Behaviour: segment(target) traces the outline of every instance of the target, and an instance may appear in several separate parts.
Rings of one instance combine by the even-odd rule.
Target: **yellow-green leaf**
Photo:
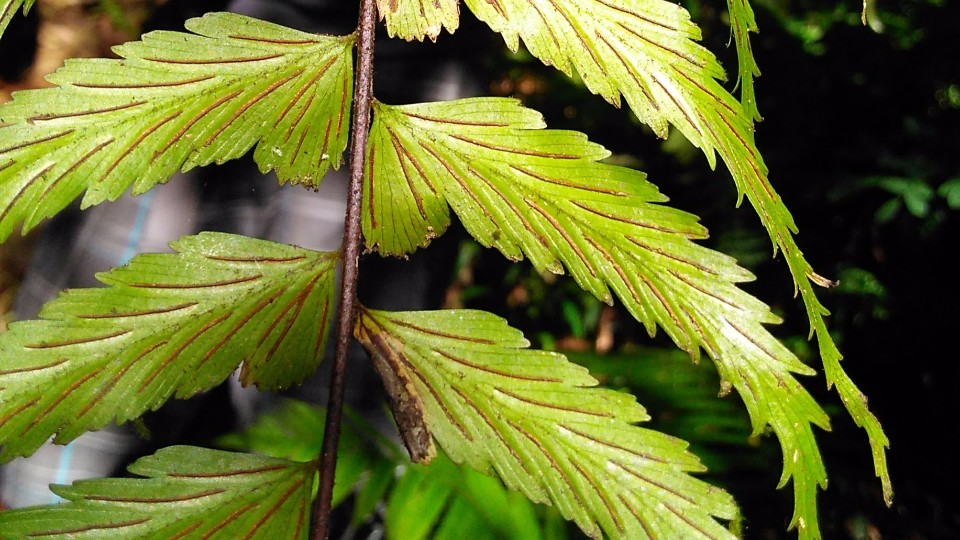
[[[5,239],[21,220],[26,230],[62,209],[85,191],[84,207],[120,197],[131,185],[137,194],[171,178],[177,171],[238,158],[255,146],[254,157],[263,172],[275,169],[281,181],[317,186],[329,167],[339,168],[346,142],[352,87],[352,36],[334,37],[305,33],[239,15],[218,12],[186,23],[191,33],[161,31],[145,34],[141,40],[114,48],[120,59],[73,59],[47,79],[58,87],[14,93],[13,101],[0,107],[0,240]]]
[[[459,27],[459,0],[377,0],[378,9],[381,19],[385,20],[388,32],[391,37],[399,37],[408,41],[415,40],[422,41],[426,36],[435,41],[443,28],[452,34]]]
[[[315,469],[312,465],[259,456],[181,446],[162,449],[154,455],[140,459],[129,467],[129,472],[147,478],[125,478],[79,481],[70,486],[52,486],[53,491],[69,502],[61,504],[0,512],[0,534],[5,538],[59,538],[161,539],[182,538],[190,539],[211,538],[220,539],[305,540],[309,531],[310,505]]]
[[[569,272],[581,287],[610,303],[614,293],[652,335],[658,326],[695,359],[702,348],[716,362],[725,391],[735,387],[745,402],[757,434],[769,425],[779,438],[785,457],[783,483],[793,478],[797,502],[795,521],[807,531],[816,531],[816,489],[827,481],[811,425],[830,428],[826,414],[792,375],[814,373],[763,327],[779,321],[763,303],[740,290],[736,284],[753,278],[731,258],[693,243],[706,236],[706,230],[690,215],[660,204],[666,199],[638,171],[598,162],[609,153],[576,132],[544,130],[541,116],[509,99],[484,98],[396,107],[379,104],[370,137],[363,218],[364,234],[369,248],[390,254],[407,253],[447,227],[449,203],[467,230],[484,245],[495,247],[512,259],[527,257],[538,271]]]
[[[457,463],[465,463],[482,472],[495,471],[509,488],[520,491],[535,502],[550,502],[594,539],[603,533],[613,538],[728,538],[733,537],[716,519],[733,519],[738,511],[730,495],[689,475],[704,468],[680,440],[632,425],[649,417],[629,394],[594,387],[599,383],[583,368],[569,362],[560,354],[527,349],[529,343],[499,317],[475,311],[389,313],[363,309],[355,330],[356,336],[383,367],[405,383],[406,392],[421,403],[426,425],[443,450]]]
[[[129,265],[98,276],[109,288],[70,290],[44,306],[39,320],[13,323],[0,340],[0,460],[29,454],[54,434],[58,443],[66,443],[85,431],[136,418],[172,397],[185,398],[220,384],[242,363],[241,382],[267,388],[285,388],[313,373],[323,356],[333,301],[337,255],[220,233],[205,233],[174,242],[175,254],[151,254],[136,256]]]

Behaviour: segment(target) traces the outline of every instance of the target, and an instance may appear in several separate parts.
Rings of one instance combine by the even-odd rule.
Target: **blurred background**
[[[896,493],[893,508],[886,509],[873,470],[865,434],[849,420],[835,396],[818,377],[802,381],[834,417],[833,432],[819,437],[831,484],[820,500],[823,532],[826,538],[960,538],[960,510],[955,493],[958,479],[960,386],[952,336],[960,322],[956,246],[960,223],[960,3],[947,0],[868,1],[866,26],[861,23],[861,3],[818,0],[758,0],[753,3],[761,33],[750,36],[762,75],[757,81],[757,102],[764,120],[757,125],[757,141],[771,172],[771,181],[794,214],[801,233],[797,240],[818,273],[841,281],[840,287],[819,292],[833,315],[828,322],[846,358],[843,366],[864,392],[891,440],[890,465]],[[718,383],[707,361],[694,368],[661,337],[652,340],[623,310],[603,306],[568,279],[539,275],[526,264],[515,265],[470,241],[462,229],[455,227],[431,246],[430,304],[482,308],[498,313],[523,330],[537,347],[567,351],[609,385],[634,391],[655,418],[651,426],[687,439],[711,469],[707,479],[729,488],[743,505],[747,538],[783,538],[792,503],[789,490],[773,493],[780,471],[779,447],[771,439],[750,440],[747,420],[737,398],[715,399]],[[726,170],[710,171],[703,154],[677,135],[661,141],[629,114],[616,109],[523,52],[512,54],[464,9],[461,30],[438,40],[445,52],[473,74],[486,94],[517,97],[545,114],[549,127],[580,130],[613,151],[617,162],[645,171],[677,207],[699,215],[711,232],[710,246],[732,255],[759,277],[745,287],[786,319],[776,331],[800,356],[816,366],[815,349],[807,340],[806,319],[783,260],[771,258],[770,242],[750,207],[736,208],[736,193]],[[68,57],[109,55],[109,46],[137,36],[140,28],[180,28],[185,18],[225,6],[223,1],[40,0],[28,18],[16,18],[0,44],[0,101],[13,90],[43,85],[42,76]],[[724,2],[683,1],[704,32],[704,44],[722,60],[735,87],[736,61]],[[30,259],[32,240],[13,238],[0,248],[0,302],[5,313]],[[309,15],[311,2],[289,2]],[[412,43],[412,55],[431,46]]]

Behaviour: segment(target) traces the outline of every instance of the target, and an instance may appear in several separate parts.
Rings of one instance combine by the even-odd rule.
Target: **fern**
[[[69,291],[44,307],[39,321],[14,323],[0,342],[0,386],[4,394],[0,406],[0,454],[4,459],[29,454],[53,434],[57,442],[66,443],[85,431],[101,428],[112,420],[127,422],[174,396],[185,398],[223,382],[243,361],[241,380],[268,388],[284,388],[312,374],[322,357],[333,298],[335,256],[231,235],[206,233],[172,244],[178,255],[140,255],[127,266],[99,276],[110,288]]]
[[[341,37],[310,34],[237,15],[213,14],[187,22],[188,32],[155,32],[116,49],[116,60],[72,60],[49,78],[52,88],[17,93],[0,111],[0,238],[33,228],[83,195],[83,207],[146,191],[183,170],[237,158],[250,151],[263,172],[276,171],[279,181],[316,187],[329,168],[339,168],[351,129],[351,186],[344,246],[331,254],[230,235],[205,233],[174,242],[175,254],[138,256],[129,265],[98,276],[108,288],[69,291],[45,306],[38,321],[15,323],[0,341],[0,460],[29,454],[50,437],[60,444],[109,423],[130,421],[167,401],[210,389],[240,366],[242,383],[284,389],[316,371],[334,315],[335,266],[343,267],[332,394],[326,425],[303,411],[295,437],[310,444],[286,447],[288,461],[186,448],[166,449],[130,468],[147,479],[97,480],[55,489],[72,503],[3,514],[0,524],[28,537],[104,531],[130,536],[191,537],[303,537],[314,472],[319,472],[318,509],[310,525],[316,538],[329,534],[329,510],[353,492],[361,521],[390,489],[387,525],[396,537],[456,537],[487,519],[475,493],[486,492],[503,508],[509,498],[486,480],[435,481],[461,474],[451,461],[495,476],[533,502],[548,503],[592,537],[730,537],[740,515],[731,495],[693,476],[705,469],[683,441],[636,425],[649,417],[630,394],[599,388],[597,379],[559,354],[530,350],[521,334],[493,315],[472,311],[389,313],[355,306],[359,245],[385,256],[407,256],[445,232],[455,213],[471,236],[515,261],[527,258],[539,272],[568,273],[579,286],[610,305],[617,301],[653,335],[659,328],[696,361],[703,350],[716,363],[722,395],[736,389],[748,411],[755,436],[769,429],[779,438],[784,460],[780,485],[794,484],[794,519],[802,538],[820,537],[815,496],[827,481],[812,426],[829,429],[829,418],[794,376],[815,374],[772,335],[766,326],[780,321],[765,304],[737,287],[754,277],[731,258],[697,244],[708,234],[692,215],[673,209],[643,173],[603,162],[610,154],[581,133],[546,129],[541,115],[510,99],[476,98],[437,103],[387,105],[372,98],[374,26],[382,18],[390,36],[420,41],[458,30],[460,13],[457,0],[363,0],[357,33]],[[739,60],[740,102],[720,85],[725,75],[685,10],[663,0],[465,0],[465,5],[517,50],[522,40],[534,56],[582,82],[616,107],[623,101],[661,137],[672,124],[703,152],[713,167],[718,153],[732,173],[739,195],[751,201],[777,250],[784,254],[818,340],[828,385],[834,384],[854,420],[867,430],[886,498],[892,495],[885,460],[886,438],[862,395],[843,370],[812,283],[831,284],[814,272],[796,245],[794,220],[771,185],[753,134],[756,110],[753,77],[759,74],[748,40],[757,25],[746,0],[728,1]],[[351,334],[367,348],[386,389],[401,437],[415,463],[440,462],[421,476],[419,464],[394,484],[390,476],[397,456],[365,454],[349,431],[339,440],[345,358]],[[255,451],[259,440],[278,435],[263,425],[231,443]],[[0,2],[0,33],[17,10],[33,1]],[[304,429],[324,435],[322,447]]]
[[[523,350],[527,342],[500,319],[482,312],[458,311],[389,314],[365,309],[358,320],[357,336],[374,358],[378,371],[390,373],[400,381],[405,405],[418,416],[451,458],[483,471],[493,468],[509,487],[519,490],[536,502],[552,502],[567,519],[573,520],[591,537],[600,538],[600,526],[610,537],[726,537],[729,533],[711,517],[734,519],[737,510],[730,496],[683,473],[702,469],[695,457],[684,452],[682,442],[629,425],[649,418],[629,395],[603,389],[587,390],[598,383],[584,370],[556,354]]]
[[[237,454],[190,447],[171,447],[131,464],[129,471],[146,479],[108,479],[79,482],[71,486],[57,486],[54,491],[70,503],[0,513],[0,527],[5,537],[40,538],[108,537],[113,538],[207,538],[215,536],[219,538],[305,539],[309,530],[307,526],[309,505],[314,473],[314,466],[243,454]]]
[[[0,188],[0,239],[5,239],[21,220],[26,231],[62,209],[85,190],[84,207],[119,198],[132,184],[134,193],[142,193],[181,170],[238,158],[257,144],[254,156],[262,171],[276,170],[280,180],[316,187],[329,166],[339,168],[346,143],[346,124],[352,84],[351,63],[347,52],[353,43],[352,37],[340,38],[307,34],[233,14],[212,14],[187,24],[196,35],[157,31],[144,36],[142,41],[115,48],[122,60],[73,60],[48,78],[60,88],[19,93],[0,112],[0,169],[5,180]]]

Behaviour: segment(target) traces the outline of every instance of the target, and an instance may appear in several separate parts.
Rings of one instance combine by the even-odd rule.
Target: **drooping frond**
[[[53,491],[69,502],[63,504],[0,512],[0,529],[4,538],[108,538],[112,539],[175,538],[238,538],[272,540],[279,539],[304,540],[308,536],[310,504],[315,469],[313,465],[259,456],[181,446],[166,448],[131,465],[129,472],[146,478],[101,479],[75,482],[72,486],[52,486]]]
[[[618,106],[623,96],[633,111],[662,138],[671,124],[704,152],[712,166],[717,152],[730,170],[741,198],[745,195],[755,209],[776,250],[782,251],[805,306],[812,333],[816,334],[828,386],[836,384],[839,395],[855,422],[868,432],[877,474],[883,484],[885,498],[889,505],[893,496],[884,453],[889,444],[879,423],[867,407],[866,399],[840,367],[841,356],[823,320],[829,313],[816,296],[811,281],[823,287],[834,283],[814,272],[794,239],[798,227],[769,181],[767,168],[756,146],[753,134],[754,107],[748,102],[746,110],[717,81],[725,76],[711,53],[696,43],[701,33],[681,6],[664,0],[465,0],[467,6],[493,29],[502,34],[509,48],[517,50],[521,38],[533,55],[571,76],[575,71],[591,91]],[[741,53],[741,74],[756,71],[752,56],[744,54],[752,18],[740,0],[733,1],[732,23]]]
[[[168,180],[177,171],[238,158],[256,145],[254,157],[263,171],[276,170],[281,181],[317,186],[328,167],[339,167],[346,144],[348,115],[352,90],[352,37],[331,37],[305,33],[234,14],[219,13],[188,21],[187,27],[193,34],[163,31],[146,34],[141,40],[116,47],[120,60],[92,59],[71,60],[47,79],[59,87],[15,93],[13,101],[0,107],[0,240],[5,239],[21,220],[26,230],[62,209],[86,190],[82,205],[86,207],[121,196],[132,185],[136,194]]]
[[[813,374],[763,326],[778,321],[768,307],[735,286],[753,277],[731,258],[698,245],[691,240],[706,237],[706,230],[690,215],[660,204],[666,199],[638,171],[597,162],[609,153],[576,132],[544,130],[541,116],[509,99],[485,98],[398,107],[379,105],[370,138],[363,213],[364,235],[369,247],[390,254],[405,254],[447,227],[449,203],[467,229],[482,245],[495,247],[514,260],[527,257],[538,271],[569,272],[581,287],[610,303],[614,293],[651,334],[660,325],[680,347],[696,359],[703,348],[716,363],[725,389],[736,387],[749,410],[756,434],[769,424],[778,435],[785,457],[783,481],[794,478],[797,504],[796,523],[816,529],[816,488],[827,481],[810,424],[829,428],[827,417],[791,373]]]
[[[408,41],[417,40],[422,41],[425,36],[435,41],[444,27],[449,33],[454,33],[459,25],[459,0],[377,0],[378,9],[381,19],[385,20],[388,32],[391,37],[399,37]]]
[[[332,309],[337,255],[220,233],[205,233],[173,243],[178,254],[151,254],[135,257],[129,265],[98,276],[109,288],[70,290],[44,306],[39,320],[15,323],[0,338],[0,460],[29,454],[52,435],[62,444],[87,431],[136,418],[174,396],[184,398],[220,384],[242,363],[241,381],[267,388],[284,388],[313,373],[323,354]]]
[[[551,503],[595,539],[603,532],[613,538],[729,538],[733,536],[715,519],[733,519],[738,511],[730,495],[689,475],[704,469],[681,440],[632,425],[649,418],[629,394],[594,387],[598,384],[587,371],[555,353],[527,349],[528,342],[500,318],[478,311],[388,313],[363,309],[354,332],[374,358],[379,370],[400,381],[408,403],[415,402],[428,431],[455,462],[466,463],[479,471],[495,471],[508,487],[522,492],[533,501]]]

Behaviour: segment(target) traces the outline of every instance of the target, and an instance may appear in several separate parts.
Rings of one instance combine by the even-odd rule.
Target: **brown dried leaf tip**
[[[375,369],[381,378],[400,434],[413,462],[421,464],[429,464],[437,454],[432,435],[425,421],[423,403],[408,373],[408,360],[403,356],[402,345],[385,333],[376,331],[363,325],[364,317],[358,317],[355,329],[355,336],[371,356]]]

